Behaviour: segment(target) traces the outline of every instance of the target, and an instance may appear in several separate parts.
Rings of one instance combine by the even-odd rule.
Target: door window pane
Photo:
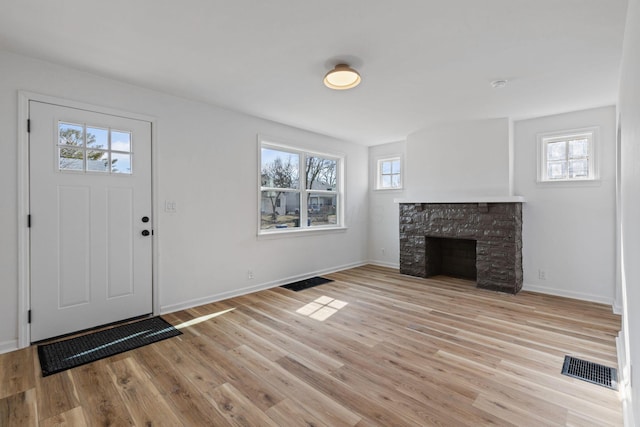
[[[109,172],[109,164],[108,153],[104,151],[87,151],[87,171],[105,172]]]
[[[79,149],[67,148],[59,148],[59,170],[65,170],[82,171],[84,168],[84,151]]]
[[[111,172],[121,174],[132,174],[131,165],[131,155],[122,153],[111,153]]]
[[[111,130],[111,150],[118,151],[127,152],[131,152],[131,132],[117,131]]]
[[[59,132],[58,145],[69,145],[73,146],[82,147],[84,138],[83,137],[84,133],[83,126],[75,124],[64,123],[60,122],[59,125]]]
[[[86,132],[86,144],[87,148],[97,148],[105,150],[109,149],[108,148],[108,129],[97,128],[87,127]]]

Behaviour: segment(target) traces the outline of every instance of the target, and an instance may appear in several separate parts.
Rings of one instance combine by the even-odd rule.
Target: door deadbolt
[[[147,216],[143,216],[141,220],[142,220],[143,223],[145,223],[149,222],[149,217]]]

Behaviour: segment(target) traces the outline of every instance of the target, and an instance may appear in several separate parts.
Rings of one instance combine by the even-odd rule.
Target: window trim
[[[345,219],[345,170],[346,156],[342,153],[328,153],[307,149],[291,144],[282,143],[277,139],[258,134],[257,142],[257,204],[256,208],[257,218],[257,233],[259,237],[271,236],[296,235],[321,232],[346,230]],[[299,156],[299,164],[300,172],[298,188],[294,189],[277,189],[292,192],[300,193],[300,206],[307,206],[309,194],[323,193],[336,195],[336,224],[307,226],[308,214],[306,209],[300,209],[300,226],[295,228],[267,229],[262,229],[261,212],[262,192],[271,188],[262,186],[262,148],[286,151]],[[332,191],[313,189],[306,189],[306,176],[304,176],[304,168],[307,156],[316,156],[336,161],[336,176],[337,182],[336,189]]]
[[[571,183],[592,183],[600,179],[598,158],[599,154],[599,127],[588,127],[583,128],[541,133],[537,134],[537,184],[549,184],[560,183],[564,184]],[[589,174],[587,177],[583,177],[556,179],[549,179],[547,173],[547,143],[571,139],[577,137],[586,137],[589,141],[589,161],[588,159]]]
[[[375,191],[399,191],[403,190],[404,182],[404,164],[402,155],[388,155],[386,156],[379,157],[376,159],[375,170]],[[397,160],[400,162],[400,169],[399,173],[400,185],[397,187],[382,187],[381,181],[382,175],[382,163],[386,161],[394,161]]]

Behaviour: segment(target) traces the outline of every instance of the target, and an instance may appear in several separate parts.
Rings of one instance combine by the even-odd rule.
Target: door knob
[[[150,231],[148,230],[142,230],[141,234],[144,236],[148,236],[150,235]]]

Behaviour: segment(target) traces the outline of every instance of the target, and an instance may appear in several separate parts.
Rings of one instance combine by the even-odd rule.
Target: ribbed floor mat
[[[282,287],[291,290],[296,291],[296,292],[323,284],[328,283],[333,281],[333,280],[315,276],[311,278],[307,279],[281,286]]]

